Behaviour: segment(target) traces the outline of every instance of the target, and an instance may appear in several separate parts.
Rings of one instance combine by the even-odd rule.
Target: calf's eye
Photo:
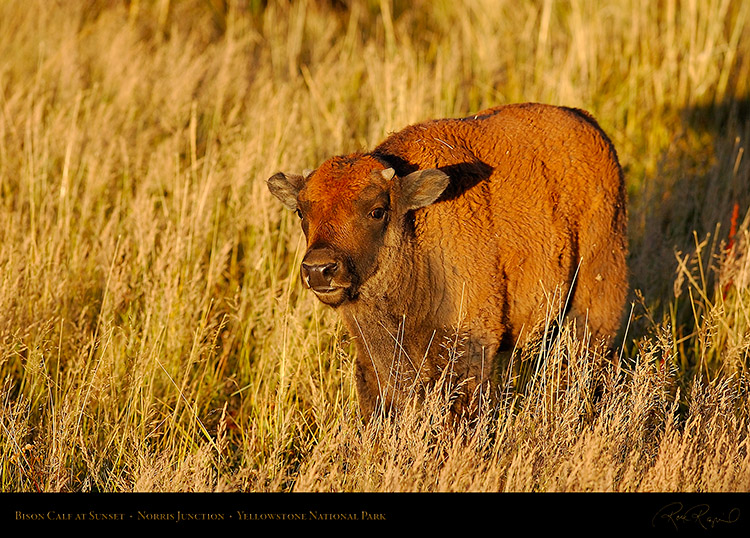
[[[386,212],[384,208],[376,208],[370,212],[368,216],[373,219],[376,220],[381,220],[385,216],[385,212]]]
[[[296,208],[295,213],[301,220],[303,217],[303,216],[300,210]]]

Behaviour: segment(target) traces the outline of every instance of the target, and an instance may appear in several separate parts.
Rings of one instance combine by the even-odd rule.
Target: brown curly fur
[[[462,392],[457,406],[462,407],[479,388],[487,388],[499,352],[515,347],[549,309],[589,329],[595,339],[609,344],[618,329],[627,289],[626,250],[626,199],[623,176],[614,147],[593,118],[581,110],[536,104],[522,104],[492,108],[466,118],[436,120],[414,125],[392,135],[371,152],[331,158],[307,177],[278,174],[269,180],[269,187],[289,208],[302,210],[309,256],[340,261],[344,266],[333,280],[347,288],[338,295],[321,299],[336,307],[357,343],[357,383],[361,409],[367,415],[380,406],[396,408],[444,375]],[[358,216],[365,199],[371,208],[370,194],[387,205],[387,217],[380,225]],[[413,172],[439,170],[420,178]],[[381,172],[393,168],[393,179]]]

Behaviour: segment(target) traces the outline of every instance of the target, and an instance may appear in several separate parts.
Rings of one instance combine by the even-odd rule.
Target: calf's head
[[[442,194],[449,181],[448,175],[436,169],[418,170],[403,177],[396,176],[394,170],[372,156],[357,154],[329,159],[316,170],[302,175],[278,173],[267,180],[269,190],[288,208],[298,213],[307,241],[307,249],[300,268],[300,275],[305,286],[312,290],[321,301],[334,307],[357,299],[360,286],[378,271],[380,257],[384,249],[397,247],[404,235],[407,212],[432,204]]]

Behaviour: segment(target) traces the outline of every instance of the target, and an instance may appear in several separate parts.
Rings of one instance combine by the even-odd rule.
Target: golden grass
[[[144,1],[0,2],[0,487],[9,491],[750,491],[748,371],[750,348],[750,170],[745,151],[750,137],[750,6],[727,0],[640,2],[422,1],[283,2]],[[276,171],[309,169],[330,155],[371,147],[389,132],[421,119],[470,113],[484,107],[517,101],[542,101],[590,109],[611,136],[626,170],[630,200],[633,308],[623,326],[620,367],[596,371],[577,340],[566,332],[545,357],[525,357],[529,384],[509,390],[497,409],[486,409],[476,424],[448,424],[445,393],[430,394],[427,403],[395,419],[361,423],[352,381],[352,351],[335,316],[300,288],[296,275],[302,244],[297,224],[267,193],[264,180]]]

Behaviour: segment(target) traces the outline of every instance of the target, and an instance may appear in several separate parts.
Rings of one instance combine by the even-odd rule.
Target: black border
[[[80,526],[105,528],[128,527],[165,530],[167,526],[177,530],[199,526],[217,529],[228,525],[250,531],[262,528],[317,527],[321,525],[390,527],[403,528],[403,524],[418,524],[420,529],[450,530],[458,526],[468,532],[482,532],[492,528],[499,534],[525,532],[566,531],[635,532],[666,536],[688,533],[692,534],[729,536],[750,534],[750,493],[656,493],[640,494],[612,493],[333,493],[322,494],[290,493],[115,493],[108,494],[66,493],[59,494],[0,493],[0,523],[16,530],[37,530],[43,526],[65,531]]]

